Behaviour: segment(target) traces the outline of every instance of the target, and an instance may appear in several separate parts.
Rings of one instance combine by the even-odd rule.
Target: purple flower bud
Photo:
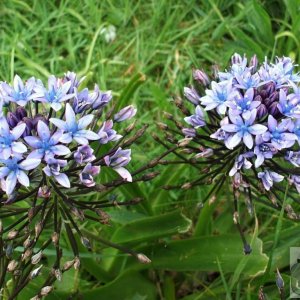
[[[188,88],[190,87],[184,87],[184,95],[186,98],[188,100],[195,105],[198,105],[200,101],[200,97],[201,98],[197,92],[194,88],[195,87]]]
[[[258,119],[260,119],[264,117],[268,112],[268,111],[265,105],[263,104],[261,104],[257,109],[257,115]]]
[[[196,135],[196,130],[193,128],[183,128],[182,131],[186,138],[187,137],[195,137]]]
[[[194,69],[193,75],[194,79],[204,86],[208,86],[210,84],[210,80],[207,74],[202,70],[196,69],[195,71]]]
[[[43,198],[49,198],[51,194],[51,191],[49,187],[47,186],[43,186],[39,188],[38,193],[38,197]]]
[[[79,176],[82,183],[88,187],[94,186],[95,184],[93,176],[94,176],[100,173],[100,166],[92,166],[91,163],[88,163],[84,168],[80,174]]]
[[[45,116],[38,114],[31,120],[33,129],[37,130],[35,129],[37,129],[37,125],[39,121],[43,121],[46,125],[49,125],[49,123]]]
[[[276,84],[273,82],[269,82],[271,83],[267,83],[265,86],[265,89],[268,95],[272,94],[275,90],[276,88]]]
[[[20,122],[24,117],[27,117],[27,113],[25,109],[23,109],[25,108],[20,106],[18,107],[17,107],[16,111],[16,115]]]
[[[88,145],[82,145],[84,146],[79,146],[74,154],[75,161],[80,164],[85,163],[91,162],[92,161],[96,158],[93,154],[94,150]]]
[[[18,124],[19,120],[15,114],[11,112],[8,112],[7,115],[7,123],[9,124],[10,128],[14,128]]]
[[[125,120],[131,119],[136,113],[137,111],[138,110],[131,105],[128,105],[130,106],[125,107],[119,111],[119,112],[114,115],[114,121],[119,122],[121,122]]]
[[[107,120],[109,121],[105,121],[99,131],[98,134],[100,137],[99,141],[101,145],[102,144],[105,144],[109,142],[110,141],[116,141],[118,140],[123,136],[118,134],[117,133],[116,131],[112,129],[113,125],[113,121],[111,120]]]
[[[272,101],[278,101],[279,99],[279,93],[276,91],[272,93],[270,93],[269,99]]]
[[[277,116],[281,115],[281,114],[278,108],[278,104],[277,102],[273,102],[269,107],[268,110],[269,114],[273,116]]]
[[[95,85],[94,92],[90,94],[90,97],[93,109],[98,109],[103,107],[109,103],[111,101],[112,97],[112,92],[110,91],[103,92],[99,89],[98,85]]]
[[[31,131],[33,128],[33,124],[32,119],[28,118],[29,117],[25,117],[24,116],[23,121],[26,125],[26,127],[23,134],[22,133],[22,137],[25,137],[31,135]]]

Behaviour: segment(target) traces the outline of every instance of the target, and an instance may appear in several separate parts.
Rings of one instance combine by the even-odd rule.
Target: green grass
[[[10,81],[16,73],[24,77],[34,76],[44,79],[50,74],[62,75],[66,71],[71,70],[87,76],[87,86],[97,81],[101,88],[113,90],[116,102],[121,97],[123,105],[132,103],[138,107],[138,121],[150,124],[145,140],[134,148],[134,164],[154,157],[160,150],[150,137],[150,133],[156,131],[155,122],[163,120],[163,111],[180,115],[170,102],[174,96],[182,95],[183,87],[191,82],[191,68],[202,68],[211,73],[214,64],[224,68],[234,52],[258,55],[259,59],[284,55],[293,57],[296,62],[300,62],[300,23],[299,18],[300,0],[274,1],[256,1],[210,0],[206,1],[186,0],[179,1],[159,0],[137,1],[133,0],[105,1],[88,0],[58,1],[31,1],[13,0],[0,2],[0,79]],[[259,275],[250,278],[246,262],[226,255],[225,247],[242,252],[241,244],[234,238],[222,238],[226,234],[237,235],[231,216],[231,209],[226,200],[226,194],[221,192],[213,210],[208,207],[198,208],[207,191],[206,187],[185,191],[165,191],[160,189],[161,185],[185,182],[194,172],[186,168],[169,167],[162,171],[161,177],[138,188],[122,189],[124,195],[144,194],[150,208],[147,215],[142,209],[131,210],[122,209],[111,212],[114,223],[113,227],[104,229],[99,224],[83,225],[94,234],[103,234],[117,241],[124,225],[137,230],[141,227],[139,221],[157,218],[157,227],[162,229],[163,236],[141,237],[132,242],[134,248],[143,250],[150,256],[158,257],[158,261],[149,268],[142,267],[133,260],[112,249],[102,249],[97,243],[93,245],[96,254],[89,254],[83,249],[82,269],[79,274],[71,271],[56,288],[50,299],[80,299],[78,295],[83,295],[83,299],[122,299],[118,295],[124,295],[124,299],[164,299],[168,300],[179,299],[191,300],[198,299],[257,299],[259,284],[265,284],[269,299],[279,299],[275,284],[275,271],[278,266],[284,275],[288,289],[289,246],[299,246],[299,225],[285,219],[284,215],[256,205],[258,223],[246,213],[246,208],[241,205],[243,223],[248,229],[249,240],[257,232],[258,238],[252,242],[256,245],[257,265],[253,262],[252,271]],[[200,245],[200,252],[192,255],[187,268],[175,263],[181,259],[173,255],[170,260],[160,261],[156,251],[164,255],[168,254],[161,249],[163,245],[173,245],[172,236],[184,243],[173,246],[185,250],[184,241],[193,236],[195,226],[197,228],[196,245]],[[194,223],[181,231],[171,228],[167,221],[161,225],[159,215],[176,209],[179,224],[186,225],[186,217]],[[108,44],[100,33],[102,28],[110,24],[116,27],[117,36],[114,42]],[[201,238],[206,246],[203,250],[223,256],[229,267],[220,263],[217,256],[201,256]],[[267,273],[263,277],[264,253],[272,257],[272,264],[268,264]],[[33,282],[24,295],[24,300],[36,290],[37,284]],[[221,238],[214,244],[209,244],[210,239],[217,233]],[[66,260],[69,247],[65,241]],[[133,88],[125,90],[131,82]]]

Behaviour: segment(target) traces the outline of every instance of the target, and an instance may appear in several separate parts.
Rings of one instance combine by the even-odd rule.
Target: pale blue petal
[[[56,176],[55,177],[56,181],[61,185],[67,188],[70,188],[70,182],[66,174],[62,173]]]
[[[21,170],[19,170],[17,174],[17,178],[20,184],[22,184],[24,186],[28,187],[30,184],[29,179],[25,172]]]
[[[41,147],[42,144],[40,139],[37,137],[31,136],[28,136],[24,137],[24,139],[28,145],[36,149]]]
[[[60,129],[66,130],[66,122],[62,120],[55,118],[50,118],[50,122],[54,124],[54,125]]]
[[[22,124],[21,124],[12,129],[11,133],[14,138],[14,140],[16,140],[23,134],[26,127],[26,124],[24,123]]]
[[[38,134],[41,139],[41,140],[48,141],[50,138],[50,131],[48,127],[43,121],[39,121],[37,126],[37,130]]]
[[[17,177],[15,172],[10,172],[6,179],[5,183],[6,187],[6,193],[9,195],[13,192],[17,182]]]
[[[70,149],[67,147],[63,145],[57,145],[51,148],[52,152],[56,155],[66,155],[71,153]]]
[[[12,145],[12,151],[18,153],[25,153],[27,151],[27,147],[21,142],[13,142]]]
[[[90,114],[91,115],[87,115],[79,119],[78,124],[78,129],[80,130],[86,128],[92,121],[94,117],[94,116]]]
[[[76,119],[75,114],[70,104],[68,102],[66,105],[65,118],[66,116],[66,122],[68,126],[68,128],[72,128],[76,123]]]
[[[19,164],[20,169],[26,170],[30,170],[34,169],[41,163],[41,159],[31,158],[27,158],[27,159],[23,161],[20,163]]]

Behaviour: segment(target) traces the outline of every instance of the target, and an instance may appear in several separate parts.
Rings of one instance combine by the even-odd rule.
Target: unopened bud
[[[184,184],[180,187],[185,190],[192,188],[192,184],[189,182]]]
[[[147,174],[146,174],[142,176],[142,180],[144,181],[148,181],[151,180],[160,174],[159,172],[152,172]]]
[[[80,266],[80,261],[79,257],[75,257],[74,262],[74,268],[75,270],[79,270]]]
[[[206,149],[199,153],[195,155],[195,158],[206,158],[212,156],[214,153],[213,149],[209,148]]]
[[[6,248],[5,251],[7,258],[11,258],[11,257],[13,253],[14,247],[13,249],[13,244],[11,243],[9,243]]]
[[[124,131],[127,133],[130,133],[135,127],[136,121],[134,121],[134,122],[127,127],[126,127]]]
[[[59,238],[59,234],[57,232],[53,232],[52,237],[51,235],[52,242],[54,245],[55,246],[59,245],[58,244]]]
[[[18,233],[19,232],[15,229],[12,230],[8,233],[7,238],[11,240],[17,237]]]
[[[67,271],[74,265],[75,261],[76,260],[70,260],[72,261],[67,261],[63,266],[62,271],[63,269],[63,272]]]
[[[29,249],[25,250],[25,251],[22,255],[22,261],[24,261],[30,257],[31,257],[33,252],[32,249]]]
[[[252,56],[252,57],[250,61],[249,66],[250,68],[251,66],[251,73],[254,74],[256,72],[258,64],[258,60],[256,55]]]
[[[90,239],[85,238],[87,237],[82,236],[81,238],[81,242],[90,252],[91,250],[91,244],[89,240]]]
[[[77,207],[72,207],[71,209],[71,213],[78,219],[81,221],[84,221],[85,217],[83,211],[79,209],[75,208]]]
[[[29,235],[28,237],[23,243],[23,245],[25,249],[30,247],[32,245],[33,241]]]
[[[266,300],[266,299],[265,295],[263,291],[263,287],[260,287],[258,295],[258,299],[261,300]]]
[[[213,205],[211,204],[215,203],[216,199],[216,197],[214,194],[209,200],[209,205]]]
[[[39,252],[32,256],[31,259],[31,263],[34,265],[39,263],[42,257],[42,251],[39,251]]]
[[[30,274],[30,279],[33,279],[39,275],[41,270],[43,266],[42,264],[41,266],[40,266],[32,271]]]
[[[284,288],[284,281],[277,267],[276,282],[276,284],[279,290],[283,290]]]
[[[60,270],[61,269],[56,269],[53,271],[54,275],[58,281],[61,281],[62,279],[62,274]]]
[[[145,264],[150,264],[151,262],[151,260],[145,255],[141,253],[138,253],[140,254],[136,254],[138,255],[136,256],[140,263]]]
[[[47,296],[53,289],[53,287],[51,286],[46,286],[42,288],[40,292],[40,295],[43,296]]]
[[[14,270],[17,268],[18,264],[19,263],[15,260],[11,260],[13,261],[10,261],[7,267],[7,271],[10,272],[16,271]]]
[[[167,112],[163,112],[164,117],[170,120],[173,120],[174,116],[173,118],[173,115]]]
[[[43,198],[49,198],[51,195],[51,189],[47,186],[43,186],[39,188],[38,193],[38,197]]]
[[[37,238],[40,234],[42,230],[42,223],[40,220],[35,226],[35,237]]]
[[[192,140],[192,138],[185,138],[183,139],[178,141],[178,147],[184,147],[188,145]]]
[[[245,244],[244,247],[244,253],[245,255],[249,255],[252,251],[252,249],[250,245],[249,244]]]
[[[197,69],[193,71],[193,78],[199,83],[204,86],[208,86],[210,84],[210,80],[207,74],[202,70]]]
[[[234,224],[237,224],[239,221],[239,215],[237,211],[235,211],[233,215],[233,220]]]
[[[164,123],[158,122],[157,125],[161,130],[167,130],[168,129],[168,125]]]
[[[0,221],[0,234],[4,233],[3,232],[3,225],[1,219]]]
[[[196,130],[193,128],[184,128],[183,127],[182,132],[185,136],[185,137],[190,138],[195,137],[196,135]]]

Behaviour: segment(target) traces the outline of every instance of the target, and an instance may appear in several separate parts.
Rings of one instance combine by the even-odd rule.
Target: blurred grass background
[[[192,0],[173,1],[163,0],[138,1],[134,0],[104,1],[91,0],[33,1],[12,0],[0,2],[0,79],[10,81],[16,73],[25,78],[35,76],[44,79],[50,74],[63,75],[68,69],[87,76],[87,86],[97,81],[101,88],[113,90],[116,102],[120,97],[123,105],[133,103],[138,109],[138,121],[151,125],[143,142],[133,149],[133,165],[154,158],[160,150],[150,137],[151,132],[156,131],[155,122],[163,120],[163,110],[177,116],[178,112],[170,102],[173,96],[182,94],[183,87],[191,82],[191,68],[202,68],[211,73],[213,64],[225,68],[233,52],[250,55],[256,54],[261,61],[266,56],[272,59],[276,56],[289,56],[299,63],[300,23],[300,0],[241,1],[221,0],[196,1]],[[163,170],[161,177],[151,183],[122,189],[123,196],[144,196],[149,211],[137,208],[129,210],[123,208],[111,211],[113,226],[104,229],[98,224],[82,224],[95,235],[104,234],[114,241],[143,251],[154,261],[150,267],[142,267],[115,250],[102,248],[95,242],[94,249],[96,254],[83,253],[82,270],[78,273],[72,272],[65,275],[62,283],[57,284],[54,292],[48,299],[186,299],[257,299],[259,287],[264,284],[268,299],[278,299],[274,270],[278,267],[284,276],[288,295],[289,275],[289,246],[299,246],[299,226],[278,213],[257,205],[256,210],[258,219],[248,216],[244,207],[240,211],[254,246],[253,255],[245,258],[242,254],[241,243],[232,222],[231,207],[224,191],[213,205],[201,204],[207,191],[207,187],[186,191],[167,192],[160,189],[160,185],[187,180],[195,172],[186,167],[169,167]],[[116,26],[116,39],[108,43],[101,31],[110,25]],[[29,299],[37,288],[34,282],[20,299]],[[270,256],[267,272],[262,276]],[[66,243],[65,254],[68,258],[68,248]]]

